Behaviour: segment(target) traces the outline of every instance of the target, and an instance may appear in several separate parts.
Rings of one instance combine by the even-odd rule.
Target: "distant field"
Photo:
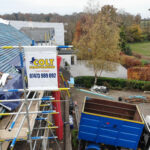
[[[129,44],[129,45],[131,48],[133,52],[146,56],[150,56],[150,42],[144,42],[142,43],[137,43]]]

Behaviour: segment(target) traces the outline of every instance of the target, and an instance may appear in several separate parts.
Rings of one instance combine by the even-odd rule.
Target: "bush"
[[[142,65],[141,61],[134,57],[135,56],[122,55],[121,58],[121,63],[124,67],[128,68],[136,66],[142,66]]]
[[[141,55],[136,53],[132,53],[133,56],[139,59],[143,58],[142,57]]]
[[[141,62],[143,67],[144,66],[149,66],[150,62],[150,61],[142,59]]]
[[[103,77],[99,77],[97,81],[97,85],[104,86],[106,86],[112,89],[134,89],[145,90],[149,90],[150,84],[150,82],[146,81],[131,80],[123,79],[113,78]],[[75,83],[76,85],[80,85],[86,88],[89,88],[93,86],[94,84],[94,77],[90,76],[83,76],[79,77],[76,77],[75,79]]]
[[[143,87],[143,90],[147,90],[150,91],[150,83],[146,83]]]
[[[127,28],[127,34],[126,32],[127,36],[127,41],[130,42],[139,42],[143,40],[142,34],[142,30],[140,26],[141,25],[134,24],[130,26]]]
[[[150,33],[148,33],[147,36],[147,40],[150,41]]]
[[[72,146],[74,149],[78,148],[78,137],[77,139],[78,134],[78,130],[73,129],[72,132]]]
[[[131,67],[133,68],[129,68],[128,71],[128,79],[135,80],[137,80],[150,81],[150,68],[148,67]]]

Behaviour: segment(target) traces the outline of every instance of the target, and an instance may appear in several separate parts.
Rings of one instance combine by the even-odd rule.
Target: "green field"
[[[130,47],[133,53],[134,52],[140,54],[144,56],[150,56],[150,42],[144,42],[140,43],[135,43],[129,44]]]

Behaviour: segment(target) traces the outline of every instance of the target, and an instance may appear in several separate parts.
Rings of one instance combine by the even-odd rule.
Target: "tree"
[[[76,27],[76,29],[74,37],[73,42],[78,42],[80,38],[81,32],[81,25],[80,21],[78,21]]]
[[[125,27],[123,26],[121,26],[120,33],[120,40],[119,45],[121,49],[122,52],[127,55],[132,55],[132,52],[130,48],[127,44],[127,39],[125,31]]]
[[[94,15],[98,13],[99,12],[99,8],[100,8],[98,0],[89,0],[87,1],[87,5],[84,9],[84,13],[85,12],[90,15]]]
[[[140,25],[141,21],[141,17],[140,14],[137,14],[135,17],[135,23]]]
[[[123,24],[125,28],[134,24],[136,24],[140,25],[141,21],[141,16],[138,14],[135,16],[128,13],[124,11],[119,11],[118,14],[120,18],[120,22],[122,23],[122,26]]]
[[[116,9],[112,6],[107,5],[107,6],[102,7],[101,11],[99,12],[95,21],[93,23],[92,15],[87,15],[83,24],[82,25],[82,33],[78,42],[74,43],[75,47],[79,49],[78,55],[81,59],[85,60],[86,58],[88,66],[92,67],[94,71],[95,75],[95,80],[94,85],[97,81],[97,77],[100,76],[103,70],[108,71],[112,71],[116,70],[116,63],[112,63],[114,62],[118,62],[119,60],[119,49],[118,45],[119,41],[119,30],[118,26],[117,21]]]
[[[137,42],[142,41],[142,30],[140,26],[141,25],[134,24],[130,26],[127,28],[127,38],[128,42]]]

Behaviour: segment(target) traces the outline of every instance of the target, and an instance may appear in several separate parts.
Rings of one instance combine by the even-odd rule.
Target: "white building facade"
[[[55,33],[54,39],[55,43],[55,45],[63,45],[65,44],[64,39],[64,32],[65,32],[64,28],[64,24],[62,23],[51,23],[39,22],[23,21],[10,21],[12,20],[9,21],[10,25],[11,25],[17,29],[20,30],[23,28],[42,28],[40,29],[44,28],[42,29],[47,28],[45,29],[49,28],[53,28]]]
[[[76,52],[73,50],[60,50],[59,52],[58,50],[58,55],[62,57],[61,66],[62,67],[64,67],[65,69],[66,66],[69,67],[73,66],[77,64],[77,59]]]

